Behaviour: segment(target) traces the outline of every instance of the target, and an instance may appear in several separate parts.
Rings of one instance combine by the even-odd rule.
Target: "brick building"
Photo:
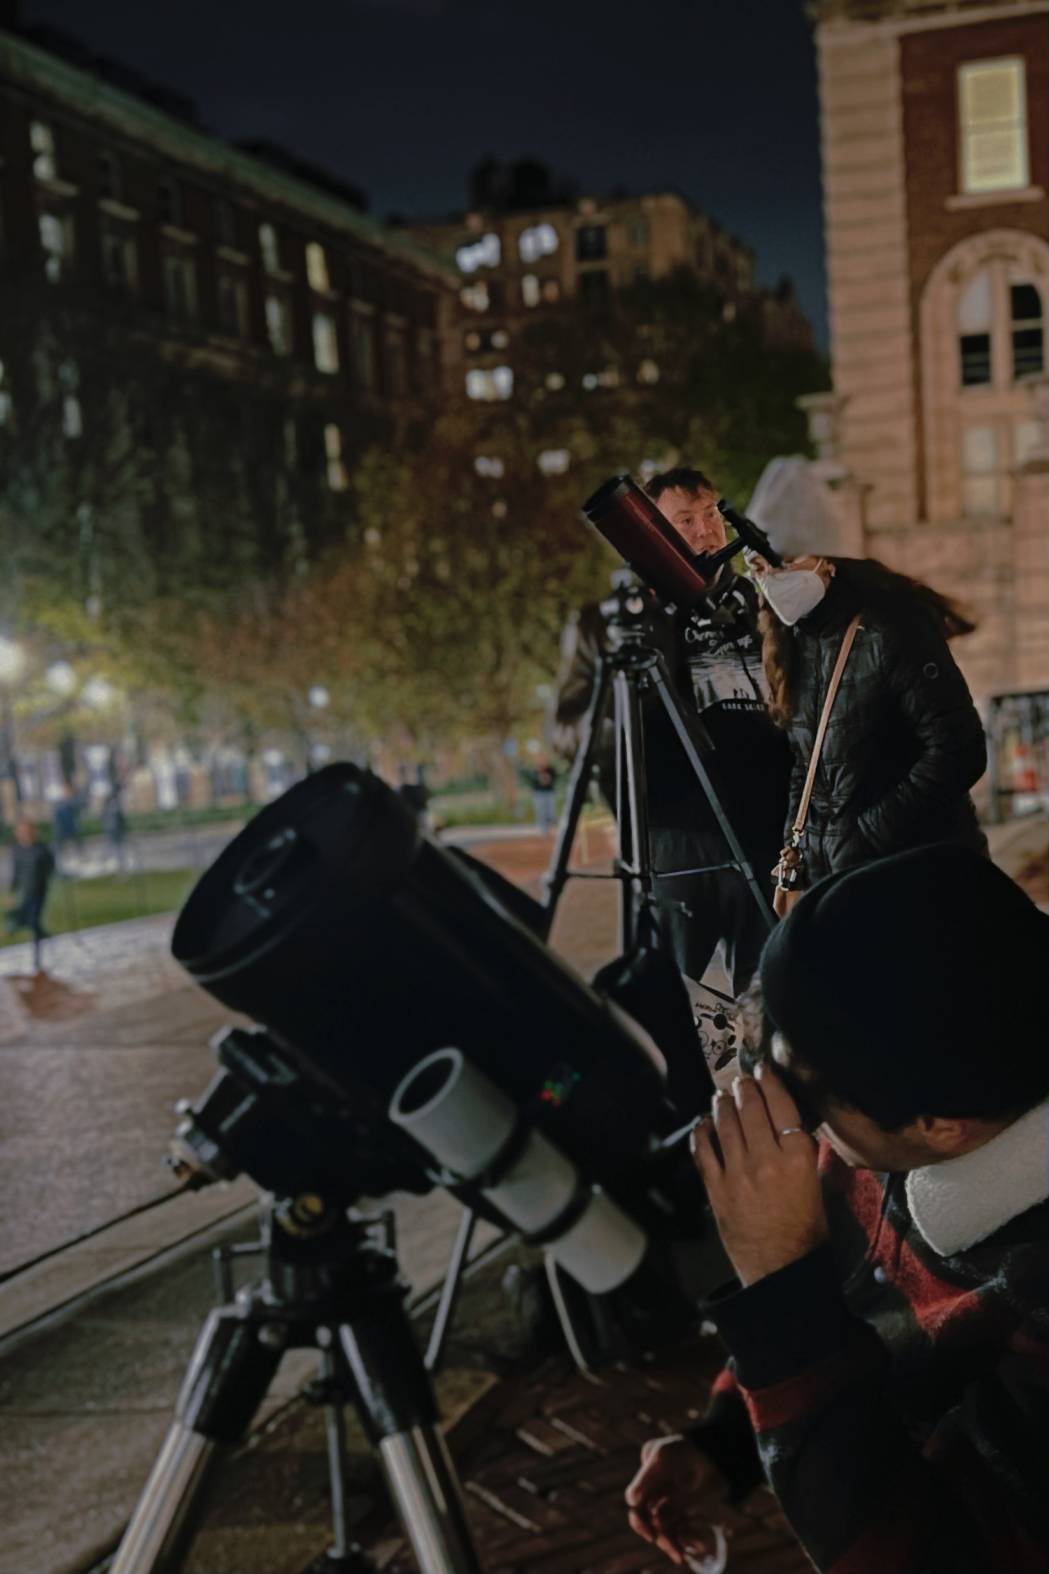
[[[76,464],[77,447],[99,455],[114,435],[102,427],[115,382],[133,384],[150,409],[130,411],[139,444],[147,427],[159,472],[123,506],[122,542],[203,538],[201,552],[221,553],[227,504],[243,514],[242,533],[257,538],[260,569],[293,567],[345,527],[347,475],[357,450],[425,412],[440,392],[444,375],[440,340],[456,302],[457,277],[440,260],[365,216],[361,194],[269,147],[234,148],[200,128],[191,105],[138,81],[120,65],[91,58],[67,38],[18,30],[7,6],[8,31],[0,31],[0,273],[6,298],[21,304],[0,326],[0,441],[10,477],[19,437],[47,455],[52,475]],[[101,540],[99,514],[115,507],[113,498],[91,497],[86,464],[79,464],[79,510],[87,510],[87,534]],[[226,442],[226,466],[240,474],[240,496],[219,503],[206,488]],[[48,387],[57,412],[57,440],[47,447],[39,436]]]
[[[743,301],[760,309],[769,341],[811,347],[812,333],[787,279],[775,290],[759,289],[754,280],[754,254],[748,247],[672,189],[632,196],[579,195],[554,183],[544,166],[523,161],[515,165],[482,164],[473,175],[473,209],[444,221],[410,223],[408,229],[419,241],[453,261],[460,274],[458,333],[467,395],[481,400],[506,397],[513,384],[513,338],[522,326],[567,301],[600,308],[617,291],[646,279],[658,280],[684,268],[718,292],[729,314]]]
[[[1047,44],[1045,0],[812,0],[819,57],[833,393],[806,401],[819,451],[837,470],[839,493],[852,522],[852,551],[878,557],[957,596],[977,613],[981,628],[958,645],[958,656],[980,700],[1003,691],[1044,688],[1047,680],[1049,584],[1046,544],[1047,474],[1045,327],[1047,268]]]

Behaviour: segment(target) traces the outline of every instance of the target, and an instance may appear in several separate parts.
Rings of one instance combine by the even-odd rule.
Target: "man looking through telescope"
[[[649,1442],[626,1498],[632,1527],[680,1566],[701,1550],[723,1505],[768,1479],[814,1567],[828,1574],[1031,1574],[1046,1569],[1049,1527],[1045,1482],[1049,1477],[1049,1014],[1043,992],[1015,989],[1014,980],[1040,977],[1049,936],[1049,920],[1005,874],[973,850],[938,843],[831,876],[805,895],[769,939],[751,1000],[742,1075],[694,1132],[694,1156],[739,1286],[708,1304],[732,1360],[716,1382],[709,1416],[688,1436]]]
[[[757,627],[758,598],[750,582],[724,563],[714,579],[706,603],[691,613],[667,612],[650,591],[646,620],[666,659],[671,679],[688,710],[699,717],[715,749],[707,764],[721,802],[760,880],[771,890],[770,871],[778,856],[789,777],[789,758],[782,735],[769,718]],[[744,880],[735,869],[658,880],[657,898],[662,929],[679,970],[699,982],[721,942],[734,993],[742,992],[753,975],[768,928]],[[643,700],[646,787],[652,852],[656,870],[691,869],[726,863],[727,848],[666,713],[651,692]],[[591,701],[607,634],[601,603],[591,603],[570,619],[563,642],[553,738],[557,751],[570,758],[578,746],[581,723]],[[645,490],[692,553],[709,554],[727,545],[726,525],[717,506],[718,492],[702,470],[681,466],[652,477]],[[614,805],[615,762],[610,714],[594,720],[601,731],[596,774],[604,797]]]

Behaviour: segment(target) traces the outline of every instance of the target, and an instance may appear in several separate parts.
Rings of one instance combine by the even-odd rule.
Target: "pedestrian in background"
[[[66,781],[63,785],[63,796],[55,805],[53,812],[53,836],[54,860],[58,873],[65,874],[62,866],[66,849],[72,844],[79,855],[84,850],[80,825],[80,816],[83,806],[82,801],[73,783]]]
[[[101,821],[103,831],[121,872],[127,869],[127,855],[126,844],[128,828],[127,818],[122,806],[122,789],[113,785],[102,808]]]
[[[34,972],[41,972],[42,942],[49,935],[43,926],[42,920],[51,880],[55,870],[55,860],[50,848],[38,842],[36,825],[23,815],[16,822],[10,887],[16,897],[16,905],[7,912],[6,926],[9,933],[28,928],[32,937]]]
[[[544,836],[551,833],[556,822],[555,799],[556,776],[545,755],[538,755],[534,768],[523,771],[523,776],[532,793],[536,827]]]

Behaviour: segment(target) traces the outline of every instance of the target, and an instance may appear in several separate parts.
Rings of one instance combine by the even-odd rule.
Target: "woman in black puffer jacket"
[[[856,612],[861,619],[829,723],[817,771],[804,840],[804,886],[810,886],[826,875],[920,844],[947,841],[987,851],[969,792],[986,768],[986,738],[969,690],[948,648],[948,640],[975,627],[957,607],[939,593],[872,560],[807,558],[787,563],[783,576],[755,558],[750,565],[767,601],[759,617],[773,718],[788,731],[792,752],[792,776],[785,844],[796,816],[829,680],[848,624]],[[818,575],[824,592],[813,581],[801,575]]]

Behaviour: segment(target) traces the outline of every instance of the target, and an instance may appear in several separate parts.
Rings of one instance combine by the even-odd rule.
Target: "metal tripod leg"
[[[219,1445],[235,1443],[247,1429],[276,1372],[285,1345],[267,1343],[267,1325],[248,1320],[234,1307],[211,1312],[199,1337],[176,1408],[176,1419],[169,1431],[112,1564],[110,1574],[173,1574],[192,1535],[209,1465]]]
[[[477,1222],[477,1213],[469,1207],[462,1207],[456,1238],[448,1264],[424,1360],[425,1369],[429,1372],[436,1371],[440,1363],[461,1286],[462,1276],[467,1260]]]
[[[584,719],[582,737],[570,772],[564,808],[559,826],[549,869],[543,880],[546,919],[542,938],[548,938],[558,902],[568,878],[568,869],[579,821],[591,780],[605,704],[611,681],[611,672],[607,662],[600,661],[596,685]]]

